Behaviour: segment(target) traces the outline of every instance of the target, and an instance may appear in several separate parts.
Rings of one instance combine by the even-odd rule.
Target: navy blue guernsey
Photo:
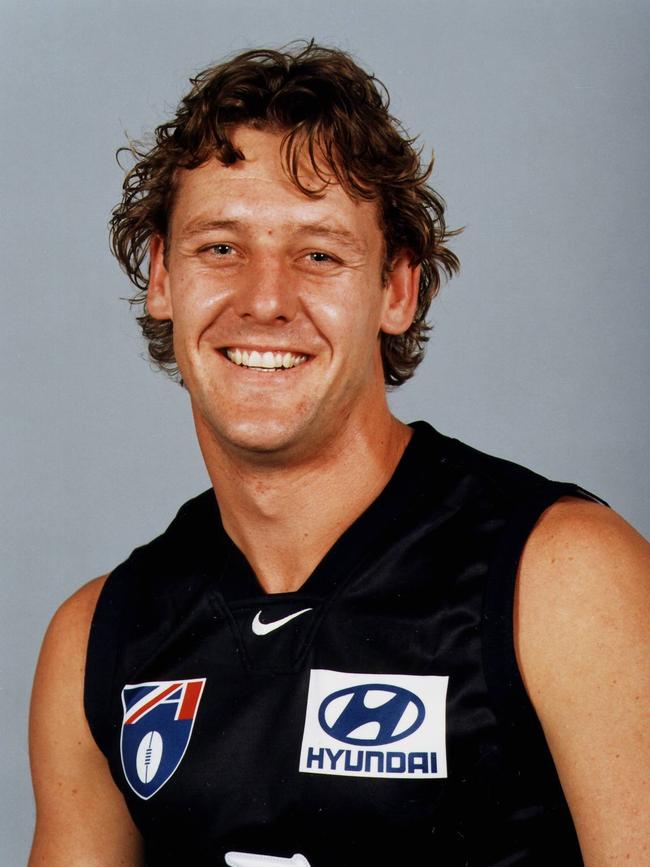
[[[144,839],[148,865],[346,867],[425,865],[487,867],[514,865],[583,864],[574,828],[545,739],[520,677],[513,647],[513,598],[517,568],[524,543],[543,511],[561,496],[593,497],[574,485],[552,482],[520,466],[483,454],[418,422],[400,463],[383,492],[343,534],[301,588],[294,593],[265,594],[245,558],[224,531],[212,489],[185,504],[164,534],[136,551],[108,577],[99,599],[90,632],[85,687],[85,708],[90,727]]]

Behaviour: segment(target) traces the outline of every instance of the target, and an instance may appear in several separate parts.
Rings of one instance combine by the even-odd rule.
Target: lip
[[[254,345],[243,343],[234,342],[229,344],[224,345],[217,348],[219,352],[224,353],[229,349],[238,349],[249,352],[256,351],[260,353],[268,352],[277,353],[290,353],[296,355],[305,355],[308,359],[312,357],[312,354],[304,350],[285,345],[277,347],[265,344]]]
[[[257,381],[261,378],[267,382],[280,382],[289,377],[298,375],[301,370],[310,366],[310,362],[314,359],[314,355],[294,350],[284,349],[262,349],[257,346],[250,347],[240,344],[233,344],[226,347],[216,349],[215,353],[228,370],[235,372],[238,376]],[[305,361],[298,365],[290,368],[261,368],[239,365],[230,360],[226,354],[226,349],[236,348],[247,351],[291,352],[305,356]]]

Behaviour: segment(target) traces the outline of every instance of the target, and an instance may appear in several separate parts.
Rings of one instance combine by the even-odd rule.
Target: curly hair
[[[445,201],[427,184],[434,162],[422,165],[419,152],[398,121],[389,114],[389,95],[381,82],[363,69],[345,52],[316,45],[313,41],[279,50],[250,50],[201,72],[191,80],[192,88],[181,102],[174,118],[156,128],[153,143],[131,142],[126,149],[136,161],[124,178],[122,199],[111,215],[111,249],[139,292],[129,301],[144,308],[137,320],[147,341],[150,358],[174,377],[179,377],[174,355],[172,322],[153,319],[146,310],[149,242],[153,234],[168,238],[168,224],[174,198],[176,169],[194,169],[215,156],[226,166],[244,158],[230,139],[234,128],[240,125],[283,132],[282,153],[287,176],[307,196],[320,196],[327,184],[328,171],[351,197],[377,202],[385,244],[384,279],[398,250],[408,250],[412,265],[422,266],[416,313],[409,329],[401,335],[381,334],[381,353],[386,386],[396,386],[409,379],[422,359],[430,328],[425,317],[444,276],[451,277],[459,268],[458,258],[444,243],[459,230],[448,231],[444,217]],[[319,190],[308,189],[300,182],[299,167],[306,155],[324,186]]]

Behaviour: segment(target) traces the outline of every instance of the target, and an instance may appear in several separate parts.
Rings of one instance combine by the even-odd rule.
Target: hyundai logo
[[[377,683],[349,687],[330,694],[320,705],[318,717],[321,728],[332,737],[344,743],[361,746],[384,745],[406,738],[420,727],[425,717],[425,708],[421,699],[413,693],[401,687]]]

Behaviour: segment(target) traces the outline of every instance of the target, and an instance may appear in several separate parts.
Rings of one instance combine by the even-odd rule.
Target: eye
[[[326,263],[334,261],[333,257],[328,254],[321,251],[313,251],[308,254],[308,258],[313,262],[318,263]]]
[[[233,252],[233,247],[228,244],[223,243],[212,245],[208,248],[210,252],[219,257],[228,256]]]

